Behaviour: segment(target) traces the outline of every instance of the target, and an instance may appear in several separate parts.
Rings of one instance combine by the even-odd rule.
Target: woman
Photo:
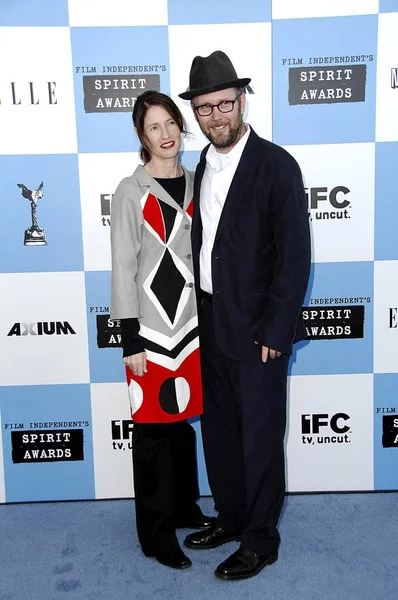
[[[178,163],[184,122],[178,107],[167,95],[150,90],[137,98],[132,119],[141,144],[141,158],[144,164],[137,167],[133,175],[122,180],[113,197],[111,215],[112,279],[111,318],[121,319],[123,352],[133,421],[133,458],[137,530],[142,549],[146,556],[155,556],[159,562],[173,568],[187,568],[192,564],[179,547],[175,527],[205,528],[211,525],[211,519],[203,515],[196,501],[198,497],[195,432],[186,419],[201,414],[202,408],[197,322],[197,311],[192,271],[190,241],[193,181],[191,174]]]

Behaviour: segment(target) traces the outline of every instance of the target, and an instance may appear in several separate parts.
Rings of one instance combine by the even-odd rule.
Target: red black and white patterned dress
[[[139,166],[131,177],[123,179],[119,185],[112,200],[111,229],[112,257],[112,284],[111,319],[139,318],[140,335],[147,353],[147,373],[142,377],[135,376],[130,369],[126,369],[132,418],[137,423],[166,423],[179,421],[202,414],[202,394],[200,373],[197,306],[194,287],[190,235],[192,211],[192,175],[184,169],[186,184],[182,209],[165,190],[143,167]]]

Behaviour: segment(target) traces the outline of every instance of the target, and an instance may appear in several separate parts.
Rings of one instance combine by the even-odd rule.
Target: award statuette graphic
[[[17,184],[21,191],[22,196],[30,201],[31,205],[31,212],[32,224],[29,228],[25,230],[24,243],[25,246],[30,246],[47,245],[47,242],[45,238],[45,231],[39,227],[38,222],[36,217],[37,203],[43,196],[43,183],[42,181],[36,190],[29,190],[24,184]]]

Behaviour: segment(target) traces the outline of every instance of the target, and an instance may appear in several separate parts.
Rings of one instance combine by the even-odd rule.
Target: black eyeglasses
[[[214,108],[217,107],[220,112],[224,113],[228,113],[232,111],[234,107],[235,103],[242,94],[244,92],[240,92],[234,100],[225,100],[217,104],[205,104],[194,107],[199,116],[210,116],[212,113]]]

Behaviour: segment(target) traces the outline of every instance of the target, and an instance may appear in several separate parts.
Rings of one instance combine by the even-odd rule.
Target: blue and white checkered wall
[[[110,294],[109,206],[117,183],[138,165],[138,144],[132,128],[131,111],[137,92],[157,85],[176,100],[187,119],[191,135],[186,138],[182,161],[193,170],[205,141],[191,115],[189,105],[177,97],[187,87],[191,59],[222,48],[232,59],[240,77],[252,77],[246,118],[257,133],[287,148],[301,164],[307,190],[313,237],[313,271],[304,310],[311,339],[297,348],[291,362],[287,459],[288,489],[294,491],[377,490],[398,489],[398,183],[398,0],[253,0],[224,2],[173,0],[112,0],[2,0],[0,7],[0,113],[1,231],[0,288],[0,502],[54,500],[132,496],[131,425],[117,325],[108,321]],[[45,231],[46,245],[24,245],[25,230],[31,226],[31,206],[18,184],[35,191],[43,181],[42,196],[37,203],[36,223]],[[197,421],[201,493],[209,493]]]

